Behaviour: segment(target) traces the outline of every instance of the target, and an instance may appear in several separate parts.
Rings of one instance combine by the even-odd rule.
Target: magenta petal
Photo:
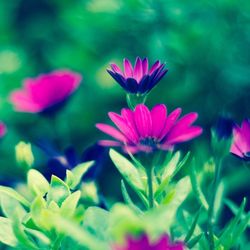
[[[0,122],[0,138],[1,138],[5,135],[7,130],[6,127],[4,123]]]
[[[115,113],[111,112],[108,113],[108,114],[110,118],[123,134],[131,141],[135,143],[138,141],[138,137],[127,123],[122,117]]]
[[[134,69],[134,77],[137,81],[139,83],[142,78],[143,74],[142,62],[140,58],[138,57],[137,57]]]
[[[116,147],[121,146],[121,143],[117,142],[118,141],[106,140],[99,140],[98,143],[99,145],[107,147],[106,146],[112,147]]]
[[[129,126],[137,136],[138,138],[139,136],[139,134],[138,134],[134,118],[134,114],[133,111],[129,110],[131,109],[124,109],[126,108],[122,109],[121,114],[122,116]]]
[[[147,75],[148,73],[148,59],[146,58],[144,58],[142,62],[143,75]]]
[[[128,59],[124,59],[124,63],[123,61],[124,67],[124,74],[125,78],[133,78],[133,69],[132,65]]]
[[[239,148],[242,153],[246,153],[250,151],[250,140],[248,140],[247,132],[246,129],[246,125],[243,127],[243,123],[242,126],[242,127],[236,126],[233,130],[233,145],[234,143],[236,147]],[[243,134],[243,132],[243,128],[244,128],[245,130]]]
[[[244,154],[243,153],[235,143],[233,143],[230,149],[230,152],[242,158],[244,157]]]
[[[29,96],[22,90],[16,90],[18,91],[13,91],[10,96],[10,100],[13,104],[15,108],[16,111],[27,112],[32,113],[36,113],[41,111],[43,107],[33,101],[30,96]]]
[[[111,63],[113,64],[110,64],[111,67],[114,72],[119,74],[123,76],[123,72],[122,71],[119,67],[118,65]]]
[[[149,71],[149,75],[151,75],[161,64],[159,60],[157,61],[156,61],[150,69]]]
[[[137,105],[134,112],[134,116],[137,129],[137,130],[140,135],[141,139],[143,139],[152,134],[152,121],[150,112],[148,108],[143,104],[138,104],[140,105]]]
[[[172,128],[170,132],[172,137],[178,136],[178,134],[182,133],[183,130],[185,130],[197,119],[198,115],[197,113],[193,112],[194,113],[190,113],[184,116],[176,122],[176,123]]]
[[[175,109],[172,113],[170,113],[166,120],[165,125],[160,135],[159,134],[159,139],[162,140],[167,134],[174,125],[176,122],[182,111],[181,108],[179,108]]]
[[[107,134],[120,141],[125,142],[127,141],[125,136],[123,134],[113,127],[109,125],[100,123],[95,125],[97,126],[96,127],[103,132]]]
[[[203,131],[201,127],[196,126],[192,126],[183,131],[179,131],[181,132],[178,134],[177,133],[173,134],[172,135],[171,131],[167,137],[166,142],[168,144],[173,144],[182,142],[190,140],[200,135],[202,132]]]
[[[158,138],[161,133],[161,132],[163,129],[166,121],[167,115],[167,109],[165,105],[163,104],[158,104],[160,105],[156,105],[151,111],[152,125],[152,137]]]

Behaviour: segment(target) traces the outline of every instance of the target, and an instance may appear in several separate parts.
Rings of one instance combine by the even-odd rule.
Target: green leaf
[[[93,166],[94,162],[95,161],[89,161],[87,162],[81,163],[71,170],[72,175],[68,172],[66,179],[66,183],[68,184],[71,189],[75,189],[78,184],[80,183],[82,178],[87,172],[90,168],[91,167]]]
[[[50,246],[51,242],[51,241],[46,235],[39,231],[32,229],[28,228],[24,228],[24,231],[33,237],[37,238],[35,239],[37,240],[43,244],[43,245]]]
[[[43,198],[42,196],[38,196],[33,202],[31,206],[31,215],[32,219],[37,226],[48,230],[49,228],[50,230],[50,225],[49,221],[45,221],[44,215],[44,211],[46,208],[46,202]]]
[[[191,249],[199,242],[203,235],[203,233],[200,234],[194,237],[187,243],[186,244],[189,249]]]
[[[0,196],[1,198],[1,194],[5,194],[15,199],[25,206],[28,207],[30,206],[30,202],[28,200],[18,193],[13,189],[9,187],[4,186],[0,186]]]
[[[246,198],[244,198],[238,211],[236,215],[229,223],[224,229],[222,234],[219,238],[217,245],[217,246],[220,245],[227,246],[231,244],[233,240],[232,237],[233,232],[237,226],[237,225],[241,219],[244,212],[244,211],[246,204]]]
[[[138,171],[134,165],[128,160],[123,156],[117,152],[115,150],[111,149],[109,154],[114,164],[123,177],[131,187],[135,190],[139,190],[142,192],[144,192],[144,187]]]
[[[89,231],[89,232],[95,236],[100,240],[106,241],[108,240],[108,236],[109,218],[109,212],[108,212],[105,210],[98,207],[91,207],[87,209],[84,216],[83,227]]]
[[[27,213],[25,210],[17,200],[7,195],[2,194],[1,197],[1,207],[3,212],[5,216],[11,219],[14,218],[19,218],[19,220],[22,220],[25,216]]]
[[[223,194],[224,194],[225,186],[223,182],[220,182],[218,187],[216,191],[214,203],[214,217],[217,218],[222,206]]]
[[[121,180],[121,189],[124,200],[131,208],[140,213],[142,213],[142,211],[135,205],[130,197],[130,196],[126,188],[126,186],[123,180]]]
[[[28,186],[33,193],[37,195],[44,195],[48,192],[49,188],[49,184],[45,177],[38,171],[34,169],[32,169],[28,171],[28,172],[27,178]]]
[[[12,227],[12,223],[10,219],[2,217],[0,217],[0,242],[7,245],[14,247],[17,245],[17,240],[13,232]]]
[[[69,217],[73,216],[75,211],[81,195],[81,193],[80,191],[76,191],[68,196],[63,202],[61,208],[61,212],[60,210],[61,215],[65,217]]]
[[[180,159],[180,153],[178,150],[172,157],[165,167],[164,166],[164,170],[161,176],[161,180],[163,181],[167,178],[171,176],[174,172],[177,166]]]
[[[190,228],[186,236],[184,241],[187,242],[189,241],[192,236],[194,232],[199,218],[201,211],[201,209],[199,209],[195,216]]]
[[[196,197],[202,206],[207,210],[209,209],[209,206],[207,201],[197,181],[196,177],[197,175],[194,164],[194,160],[191,165],[190,178],[193,190]]]
[[[55,201],[60,207],[62,203],[70,194],[70,191],[68,185],[56,176],[52,175],[50,186],[47,196],[47,202],[50,203],[51,201]]]

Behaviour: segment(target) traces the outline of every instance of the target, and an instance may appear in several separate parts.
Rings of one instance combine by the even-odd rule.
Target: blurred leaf
[[[23,196],[18,193],[13,189],[9,187],[1,186],[0,187],[0,197],[2,192],[2,194],[5,194],[15,199],[21,203],[25,206],[28,207],[30,206],[30,202],[26,200]]]
[[[33,193],[37,195],[44,195],[48,192],[49,188],[49,184],[45,177],[38,171],[34,169],[30,169],[32,170],[29,170],[27,177],[28,186]]]
[[[68,196],[63,202],[61,208],[61,212],[60,210],[61,215],[65,217],[66,218],[73,216],[74,213],[80,198],[81,194],[81,192],[80,191],[76,191]]]
[[[17,245],[17,240],[13,232],[12,227],[12,223],[10,219],[2,217],[0,217],[0,242],[2,242],[4,244],[14,247]]]
[[[67,184],[57,177],[53,175],[52,176],[50,186],[47,196],[47,202],[50,203],[51,201],[55,201],[60,207],[62,203],[70,194],[70,191],[68,186],[67,185]]]

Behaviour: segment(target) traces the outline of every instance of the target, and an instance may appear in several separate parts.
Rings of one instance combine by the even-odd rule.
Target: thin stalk
[[[153,167],[149,167],[151,168],[147,169],[147,175],[148,191],[148,198],[149,208],[153,208],[154,206],[154,201],[153,186]]]
[[[215,162],[215,175],[213,183],[212,194],[212,195],[209,206],[208,215],[208,236],[209,240],[210,250],[215,250],[214,236],[214,225],[215,221],[214,216],[214,206],[217,189],[219,185],[220,179],[220,175],[221,171],[222,161],[221,159],[217,159]]]

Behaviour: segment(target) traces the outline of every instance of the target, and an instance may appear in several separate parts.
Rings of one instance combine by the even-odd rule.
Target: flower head
[[[146,94],[161,80],[163,76],[167,73],[168,69],[164,69],[165,65],[159,62],[161,61],[156,61],[150,69],[149,68],[148,61],[147,57],[142,60],[140,57],[137,57],[134,68],[131,63],[128,59],[124,59],[124,72],[115,64],[111,64],[111,69],[107,70],[110,75],[128,92],[134,94]]]
[[[164,235],[159,238],[156,242],[150,242],[150,241],[147,235],[144,234],[138,238],[133,238],[135,237],[128,236],[126,240],[126,245],[124,246],[114,246],[113,249],[116,250],[184,250],[185,248],[184,244],[180,242],[176,243],[172,243],[170,240],[168,235]]]
[[[2,138],[6,133],[6,129],[7,131],[5,124],[1,122],[0,123],[0,138]]]
[[[15,106],[15,110],[20,112],[37,113],[53,111],[61,106],[63,103],[78,87],[82,78],[80,74],[67,70],[59,70],[46,74],[42,74],[35,78],[28,78],[24,80],[24,84],[22,89],[17,90],[11,93],[10,100],[13,104]]]
[[[235,125],[233,129],[233,141],[230,152],[235,155],[245,160],[250,161],[250,121],[249,119],[245,119],[242,123],[241,126]]]
[[[227,139],[231,137],[234,125],[235,124],[233,120],[233,119],[229,118],[231,117],[222,116],[220,117],[219,117],[215,126],[215,132],[219,140],[223,139]]]
[[[116,139],[117,140],[102,140],[98,143],[105,146],[121,146],[127,152],[135,153],[139,151],[150,152],[156,149],[168,150],[172,149],[175,144],[187,141],[199,136],[202,132],[202,128],[198,126],[191,126],[198,116],[197,113],[189,113],[178,120],[181,113],[181,108],[176,109],[167,116],[167,107],[163,104],[156,105],[151,111],[143,103],[136,106],[134,111],[125,108],[121,110],[121,115],[111,112],[108,114],[110,118],[116,126],[118,128],[105,124],[96,124],[97,128],[107,134]]]

